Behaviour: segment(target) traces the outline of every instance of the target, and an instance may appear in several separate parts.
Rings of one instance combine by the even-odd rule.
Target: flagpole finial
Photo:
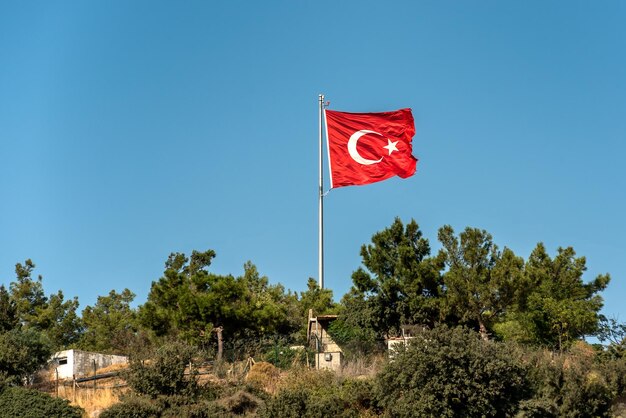
[[[330,105],[330,101],[325,101],[325,95],[323,94],[319,94],[318,97],[319,97],[320,107],[323,109],[329,106]]]

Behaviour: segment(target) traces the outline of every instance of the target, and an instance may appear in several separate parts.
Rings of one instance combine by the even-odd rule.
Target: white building
[[[104,354],[71,349],[62,351],[55,353],[51,359],[51,369],[58,371],[58,379],[71,379],[74,377],[82,377],[93,373],[94,369],[100,369],[115,364],[124,364],[128,363],[128,358],[124,356]]]

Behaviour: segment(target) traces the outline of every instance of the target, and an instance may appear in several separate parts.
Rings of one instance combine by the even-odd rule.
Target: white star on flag
[[[391,155],[393,151],[398,151],[396,144],[400,141],[396,141],[392,142],[389,138],[388,141],[388,145],[387,145],[382,148],[388,149],[389,153],[388,155]]]

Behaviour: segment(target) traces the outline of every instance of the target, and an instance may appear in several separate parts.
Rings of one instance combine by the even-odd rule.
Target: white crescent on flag
[[[364,158],[358,153],[357,149],[357,145],[358,141],[363,135],[368,134],[375,134],[380,136],[384,136],[377,132],[369,130],[360,130],[351,135],[347,145],[349,154],[353,160],[360,164],[365,165],[370,165],[378,163],[382,161],[382,157],[377,160],[373,160]]]

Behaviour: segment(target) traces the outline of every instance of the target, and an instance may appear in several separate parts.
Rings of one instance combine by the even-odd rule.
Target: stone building
[[[343,364],[343,351],[334,341],[328,332],[328,327],[333,321],[337,319],[338,315],[319,315],[314,318],[310,309],[307,336],[308,340],[315,350],[315,369],[330,369],[336,371],[340,370]]]

